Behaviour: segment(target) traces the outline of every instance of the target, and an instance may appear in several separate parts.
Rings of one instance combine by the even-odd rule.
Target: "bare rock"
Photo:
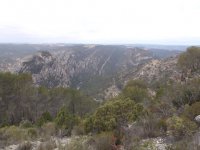
[[[198,123],[200,124],[200,115],[197,115],[194,120]]]

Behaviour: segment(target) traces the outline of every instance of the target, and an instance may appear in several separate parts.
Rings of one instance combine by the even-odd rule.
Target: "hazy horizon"
[[[28,43],[32,44],[43,43],[61,43],[84,44],[147,44],[170,45],[200,45],[200,21],[198,17],[200,14],[200,1],[196,0],[152,0],[148,1],[144,0],[100,0],[102,1],[94,0],[19,0],[17,1],[8,0],[4,1],[0,1],[0,43]]]

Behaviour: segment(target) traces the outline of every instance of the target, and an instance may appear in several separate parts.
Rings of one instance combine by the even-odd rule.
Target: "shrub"
[[[55,122],[58,128],[64,129],[67,130],[68,133],[66,134],[69,135],[71,134],[71,131],[75,125],[77,125],[80,121],[78,117],[70,113],[69,112],[66,107],[62,107],[58,113],[57,114],[56,119],[55,117]]]
[[[34,128],[29,128],[27,132],[28,132],[28,136],[31,138],[36,138],[37,136],[37,130]]]
[[[37,129],[35,128],[22,128],[15,126],[10,126],[8,127],[0,128],[0,140],[5,141],[8,143],[6,144],[11,144],[20,142],[28,140],[34,139],[36,138],[38,134],[37,133]]]
[[[182,136],[188,135],[188,136],[192,134],[197,128],[197,125],[193,122],[186,118],[182,118],[177,116],[173,116],[173,117],[167,119],[167,126],[168,132],[171,136],[172,135],[177,138],[184,137]]]
[[[139,104],[137,104],[133,101],[127,98],[128,99],[121,99],[113,100],[109,101],[102,106],[98,108],[92,117],[93,118],[88,118],[85,122],[85,128],[87,132],[90,128],[90,131],[94,131],[96,130],[97,132],[108,131],[112,131],[112,130],[128,124],[130,122],[132,122],[138,119],[138,117],[142,114],[143,110],[143,107]]]
[[[15,150],[32,150],[32,144],[29,142],[25,142],[21,144],[17,147],[17,149]]]
[[[9,140],[9,142],[16,142],[26,140],[28,138],[26,130],[20,128],[15,126],[11,126],[9,127],[5,127],[4,129],[4,133],[3,133]]]
[[[173,143],[167,147],[167,150],[198,150],[200,149],[199,140],[199,135],[196,136],[195,134],[193,137],[188,137],[184,138],[181,140],[177,141]]]
[[[0,128],[5,127],[9,125],[9,121],[7,115],[2,115],[4,116],[0,116]]]
[[[199,71],[200,67],[200,48],[198,47],[196,47],[192,46],[194,47],[189,47],[186,52],[182,53],[179,57],[178,62],[178,66],[180,66],[180,68],[184,71],[191,70],[189,71],[194,72]]]
[[[165,134],[165,128],[166,124],[165,124],[164,120],[162,120],[158,118],[154,115],[146,115],[142,117],[141,117],[139,121],[138,121],[136,125],[137,127],[141,132],[138,136],[141,136],[145,138],[150,137],[156,137],[162,135],[164,132]]]
[[[85,119],[83,122],[84,126],[84,130],[86,133],[93,132],[94,132],[95,127],[94,126],[94,116],[90,116],[86,118]]]
[[[157,122],[159,123],[157,124],[159,129],[164,132],[168,131],[167,130],[167,124],[165,119],[161,119]]]
[[[147,86],[144,81],[140,80],[132,80],[128,82],[126,86],[127,87],[136,87],[144,89],[147,89]]]
[[[43,136],[48,137],[57,135],[56,134],[56,127],[55,123],[51,122],[47,122],[49,123],[46,123],[41,127]]]
[[[148,94],[146,89],[140,88],[136,86],[137,87],[133,86],[133,87],[131,86],[127,86],[129,87],[125,87],[122,94],[125,98],[130,98],[130,99],[135,101],[136,102],[140,103],[146,101],[144,100],[148,99]]]
[[[39,126],[41,126],[45,123],[50,122],[53,120],[52,117],[49,112],[44,112],[41,117],[37,120],[36,124]]]
[[[84,126],[82,125],[76,125],[78,126],[74,126],[72,130],[72,135],[83,135],[85,133],[84,130]]]
[[[20,122],[20,127],[23,128],[31,128],[32,127],[32,123],[28,120],[24,120]]]
[[[193,103],[191,106],[187,105],[185,107],[184,115],[188,117],[192,120],[194,120],[194,118],[198,115],[200,115],[200,102],[195,102],[197,103]]]

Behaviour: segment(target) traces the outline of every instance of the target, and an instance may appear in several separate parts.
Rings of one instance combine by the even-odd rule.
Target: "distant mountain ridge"
[[[129,47],[122,45],[63,45],[61,44],[57,45],[34,45],[29,53],[25,51],[20,53],[15,57],[11,57],[13,62],[4,63],[0,63],[0,69],[3,71],[7,71],[23,73],[31,73],[33,77],[35,85],[41,85],[49,87],[71,87],[82,90],[87,94],[100,99],[111,96],[116,95],[120,88],[126,80],[137,78],[142,78],[147,77],[151,74],[146,68],[145,70],[145,65],[149,65],[150,68],[154,67],[155,62],[162,62],[164,58],[178,55],[181,52],[177,51],[165,51],[154,49],[145,49],[134,47]],[[152,73],[156,76],[157,71]],[[5,55],[1,57],[8,58]],[[10,64],[7,68],[6,64]]]
[[[166,45],[152,44],[130,44],[126,46],[133,47],[138,47],[144,49],[157,49],[171,51],[184,51],[191,45]]]

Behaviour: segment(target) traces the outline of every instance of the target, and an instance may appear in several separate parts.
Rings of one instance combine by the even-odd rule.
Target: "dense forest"
[[[25,141],[33,141],[41,137],[45,142],[41,143],[38,149],[58,149],[81,150],[116,150],[120,149],[133,150],[156,149],[155,143],[152,139],[161,138],[165,140],[165,149],[174,150],[199,150],[200,146],[198,142],[199,126],[200,120],[194,118],[200,115],[200,80],[199,76],[200,66],[200,48],[196,47],[189,47],[186,52],[180,54],[177,65],[182,72],[183,80],[180,82],[168,79],[151,83],[147,83],[141,80],[131,80],[124,86],[120,94],[113,98],[100,103],[85,95],[79,90],[68,88],[48,88],[41,86],[37,87],[33,85],[31,74],[23,74],[0,73],[0,145],[4,146],[15,143],[21,143],[17,149],[30,149],[33,145],[29,142],[22,143]],[[52,141],[51,137],[69,137],[76,136],[75,140],[65,145],[59,144],[59,145]]]

